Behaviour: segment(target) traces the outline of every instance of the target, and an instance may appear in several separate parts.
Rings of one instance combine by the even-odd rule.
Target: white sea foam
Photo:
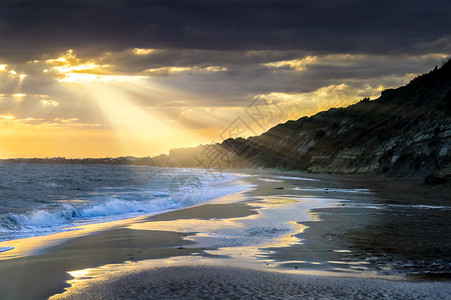
[[[61,187],[61,185],[53,182],[41,182],[41,186],[42,185],[46,187],[52,188],[56,188]]]
[[[320,181],[317,179],[301,177],[283,176],[274,176],[274,178],[284,179],[295,180],[312,181]]]
[[[14,247],[8,246],[6,247],[0,247],[0,252],[3,252],[8,251],[14,249]]]
[[[89,223],[90,219],[97,218],[99,222],[101,217],[110,217],[107,219],[119,219],[113,217],[121,215],[127,217],[133,213],[151,213],[161,211],[165,209],[172,208],[157,205],[152,203],[152,201],[144,202],[119,200],[114,198],[105,202],[88,207],[79,209],[69,205],[63,205],[62,209],[44,210],[37,210],[27,214],[9,214],[3,219],[4,223],[2,224],[4,228],[14,231],[26,231],[42,229],[50,227],[61,227],[61,225],[70,225],[72,221]]]
[[[446,210],[450,210],[451,208],[451,206],[442,206],[424,205],[409,205],[395,204],[386,205],[389,207],[394,207],[398,208],[399,207],[404,208],[402,207],[408,208],[425,209],[435,209]]]
[[[260,178],[257,180],[268,182],[282,182],[281,180],[266,178]]]
[[[81,217],[95,217],[117,215],[121,214],[136,213],[146,213],[157,212],[165,209],[166,208],[171,208],[170,204],[166,207],[161,202],[155,203],[152,201],[143,202],[133,201],[128,201],[113,199],[101,204],[100,204],[84,209],[80,213]]]

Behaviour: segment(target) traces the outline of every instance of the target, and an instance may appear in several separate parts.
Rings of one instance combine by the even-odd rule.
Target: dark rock
[[[277,125],[261,135],[247,138],[229,138],[221,143],[171,150],[169,156],[159,156],[148,160],[160,166],[224,168],[260,167],[303,170],[315,173],[374,173],[389,176],[429,176],[426,182],[433,184],[449,184],[449,177],[435,175],[451,162],[451,61],[447,61],[441,68],[419,76],[403,87],[383,91],[378,99],[370,100],[366,98],[356,104],[343,108],[336,108],[307,117]],[[205,164],[213,156],[218,158],[211,165]]]

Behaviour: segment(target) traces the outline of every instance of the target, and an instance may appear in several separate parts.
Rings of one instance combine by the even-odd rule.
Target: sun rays
[[[82,93],[84,101],[88,101],[96,107],[100,113],[99,117],[105,128],[111,132],[117,142],[116,146],[120,147],[122,153],[131,155],[142,156],[167,152],[168,145],[187,146],[191,144],[193,139],[198,141],[200,137],[185,128],[174,120],[170,120],[156,109],[152,107],[151,97],[164,97],[164,93],[160,92],[161,88],[151,82],[147,76],[99,75],[69,72],[59,82],[75,93]],[[148,93],[149,101],[148,105],[138,105],[137,103],[140,99],[136,95],[144,92]]]

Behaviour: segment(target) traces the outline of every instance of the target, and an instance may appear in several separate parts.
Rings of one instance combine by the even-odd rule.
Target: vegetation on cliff
[[[366,99],[345,108],[336,108],[307,117],[277,125],[261,135],[247,138],[228,139],[219,144],[172,150],[168,156],[164,155],[152,159],[156,165],[191,167],[261,167],[306,170],[312,172],[345,173],[382,173],[394,176],[427,176],[450,168],[451,158],[451,60],[441,67],[415,78],[408,85],[395,89],[389,89],[382,92],[380,97],[374,100]]]

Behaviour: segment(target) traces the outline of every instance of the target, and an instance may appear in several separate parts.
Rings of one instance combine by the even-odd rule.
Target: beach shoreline
[[[446,264],[451,260],[445,254],[448,241],[445,236],[442,245],[434,245],[442,249],[437,255],[429,254],[431,260],[442,259],[441,269],[443,276],[404,277],[411,269],[402,269],[391,263],[393,269],[386,269],[388,262],[399,261],[401,266],[407,264],[400,257],[419,245],[424,248],[423,259],[428,251],[428,239],[436,238],[428,235],[419,244],[404,242],[405,252],[394,251],[390,242],[395,235],[406,235],[406,230],[395,230],[377,240],[370,238],[375,232],[398,226],[409,226],[411,238],[425,231],[422,217],[414,219],[417,225],[412,225],[411,218],[394,218],[391,213],[403,199],[412,199],[404,203],[403,211],[407,214],[428,212],[428,219],[441,215],[440,226],[428,223],[427,231],[446,227],[449,210],[443,215],[439,208],[423,209],[416,205],[449,206],[451,202],[439,197],[440,190],[430,202],[409,185],[418,185],[418,180],[404,179],[404,189],[411,191],[411,195],[385,190],[383,186],[401,186],[402,179],[391,180],[373,177],[322,175],[272,171],[252,170],[243,173],[251,175],[242,179],[256,187],[235,195],[230,195],[196,206],[127,222],[112,228],[101,228],[88,234],[70,238],[35,255],[0,261],[0,290],[2,294],[17,299],[44,298],[57,294],[56,299],[89,297],[97,287],[108,287],[112,292],[113,272],[99,272],[106,266],[113,266],[120,274],[115,277],[114,286],[121,286],[121,277],[130,285],[126,279],[137,275],[133,272],[122,271],[124,264],[140,268],[141,277],[155,275],[156,270],[162,274],[173,274],[179,266],[192,276],[219,272],[219,268],[236,268],[240,266],[248,268],[240,273],[276,271],[277,274],[288,273],[292,276],[310,276],[315,273],[320,278],[330,278],[326,274],[335,275],[331,278],[347,278],[351,280],[371,280],[356,277],[402,280],[403,285],[405,280],[446,279]],[[24,280],[31,283],[31,287],[25,291],[13,284]],[[438,285],[445,291],[450,289],[449,282]],[[426,194],[431,187],[422,185],[418,188]],[[384,211],[385,215],[372,216],[374,210]],[[358,211],[362,213],[361,219],[352,217]],[[380,257],[369,251],[368,248],[376,249]],[[89,272],[101,274],[89,279]],[[152,266],[145,270],[145,264],[150,261]],[[166,275],[175,282],[178,277]],[[40,277],[41,272],[46,272],[46,278]],[[276,276],[263,274],[256,277]],[[90,270],[85,273],[72,271]],[[380,205],[377,209],[367,207]],[[283,280],[295,280],[286,278],[279,276]],[[308,211],[295,211],[300,208]],[[389,224],[398,219],[395,225]],[[400,295],[406,291],[399,290]]]

